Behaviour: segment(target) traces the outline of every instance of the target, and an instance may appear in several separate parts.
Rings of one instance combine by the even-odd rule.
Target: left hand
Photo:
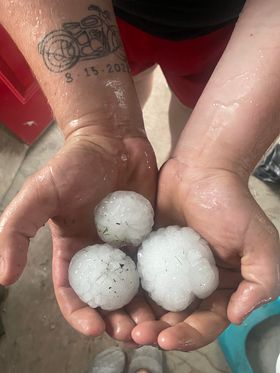
[[[280,264],[279,236],[275,228],[255,201],[249,191],[246,180],[235,174],[226,170],[210,168],[188,167],[176,159],[171,159],[164,166],[161,172],[159,181],[157,211],[161,225],[165,226],[170,225],[190,226],[200,233],[209,243],[213,251],[219,271],[220,282],[216,291],[205,300],[197,301],[188,309],[182,312],[174,313],[155,308],[158,317],[157,321],[150,321],[142,323],[134,328],[132,335],[135,342],[141,344],[157,344],[165,350],[177,350],[190,351],[201,347],[213,341],[231,322],[239,324],[254,308],[278,296],[280,292],[279,270]]]

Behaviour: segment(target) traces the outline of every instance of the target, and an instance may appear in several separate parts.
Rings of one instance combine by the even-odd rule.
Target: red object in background
[[[53,119],[53,115],[46,99],[30,69],[24,58],[19,50],[4,28],[0,24],[0,123],[7,127],[23,141],[28,144],[32,144],[49,125]]]

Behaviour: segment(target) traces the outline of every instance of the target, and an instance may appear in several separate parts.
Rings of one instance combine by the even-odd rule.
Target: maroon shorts
[[[236,23],[232,23],[218,30],[201,37],[179,41],[172,41],[151,35],[118,18],[117,19],[118,24],[133,76],[157,64],[161,67],[170,88],[181,102],[185,105],[192,108],[194,107],[211,75],[226,46]]]

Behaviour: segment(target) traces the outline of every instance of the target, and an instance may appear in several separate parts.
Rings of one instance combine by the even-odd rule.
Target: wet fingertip
[[[172,340],[172,337],[168,336],[164,333],[161,333],[158,338],[158,344],[160,348],[166,351],[173,351],[175,350],[187,352],[194,350],[194,347],[193,342],[191,339],[181,340]]]
[[[243,317],[232,313],[233,312],[228,312],[227,314],[228,320],[232,323],[236,325],[240,325],[246,318],[248,316],[244,315]]]
[[[135,341],[137,340],[136,339],[142,338],[141,337],[142,335],[141,330],[142,329],[138,328],[137,324],[133,329],[131,333],[132,338],[136,343],[140,343]]]
[[[120,342],[129,342],[131,339],[131,335],[132,329],[131,329],[124,331],[120,331],[115,329],[111,327],[106,327],[106,332],[114,339]]]
[[[104,319],[106,326],[106,332],[113,338],[118,341],[123,342],[128,342],[132,339],[131,335],[132,331],[135,325],[133,321],[126,316],[124,315],[111,314],[109,313]]]
[[[245,321],[247,317],[248,317],[251,312],[252,311],[245,313],[240,312],[240,309],[236,309],[236,308],[231,306],[231,307],[228,308],[227,313],[227,317],[230,322],[236,325],[241,325],[243,321]]]
[[[77,330],[79,331],[84,335],[90,337],[90,336],[97,337],[102,335],[105,331],[105,323],[103,322],[93,323],[87,320],[79,320],[78,325],[79,329]]]
[[[253,311],[260,307],[264,304],[268,302],[265,301],[263,301],[251,307],[250,310],[245,313],[232,315],[233,314],[228,315],[228,319],[231,320],[229,321],[236,325],[240,325],[250,316]]]
[[[142,329],[140,325],[140,327],[136,326],[132,331],[131,335],[132,339],[136,344],[140,346],[145,345],[149,345],[155,343],[156,343],[156,338],[152,335],[148,334],[147,331]]]
[[[177,349],[174,344],[171,344],[168,340],[165,335],[159,335],[158,338],[157,343],[159,347],[163,350],[168,351],[176,350]]]
[[[157,339],[159,334],[163,330],[169,327],[170,326],[166,323],[162,321],[158,320],[159,321],[154,321],[142,322],[144,323],[138,325],[133,329],[132,333],[132,337],[135,342],[141,344],[149,344],[157,343]]]
[[[163,330],[158,336],[157,341],[158,345],[164,350],[168,350],[166,351],[172,350],[176,350],[174,340],[173,342],[171,337],[170,339],[170,333]]]

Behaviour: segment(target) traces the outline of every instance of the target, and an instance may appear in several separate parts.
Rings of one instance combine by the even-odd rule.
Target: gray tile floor
[[[14,285],[10,287],[9,295],[2,310],[2,316],[7,335],[0,340],[0,373],[10,373],[76,373],[86,372],[90,362],[99,351],[114,343],[107,335],[96,339],[83,337],[74,331],[63,319],[56,304],[51,281],[51,244],[50,235],[47,227],[41,229],[37,236],[32,240],[29,254],[27,267],[21,279]],[[0,127],[0,213],[21,187],[25,179],[46,162],[59,148],[62,143],[62,137],[57,127],[52,126],[30,150]],[[156,150],[159,165],[165,160],[170,148],[170,135],[168,129],[168,102],[170,98],[170,93],[159,71],[157,69],[153,93],[145,107],[144,114],[148,135]],[[230,372],[217,343],[212,344],[198,351],[190,353],[171,352],[167,354],[167,363],[169,372],[179,373],[196,372],[207,373]],[[250,182],[252,193],[278,228],[280,229],[280,196],[258,180],[252,178]],[[162,135],[159,142],[157,134],[159,130]],[[153,131],[156,126],[158,131]]]

